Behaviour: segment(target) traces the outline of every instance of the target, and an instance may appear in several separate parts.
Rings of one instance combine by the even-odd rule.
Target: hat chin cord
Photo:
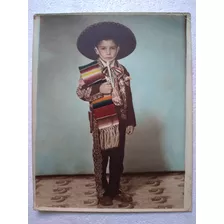
[[[104,66],[105,64],[108,70],[110,82],[112,86],[113,89],[115,87],[111,72],[110,64],[114,61],[116,60],[114,59],[110,61],[107,61],[103,60],[100,56],[100,60],[103,62]]]
[[[114,90],[114,84],[111,73],[110,66],[110,62],[108,61],[105,63],[107,64],[107,68],[109,73],[110,78],[112,87]]]

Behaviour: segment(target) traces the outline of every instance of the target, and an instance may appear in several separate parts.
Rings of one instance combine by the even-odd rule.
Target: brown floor
[[[178,172],[180,173],[166,173],[129,175],[125,175],[122,179],[122,189],[133,196],[133,202],[130,204],[124,204],[114,201],[114,205],[106,208],[130,208],[145,209],[162,208],[160,209],[169,208],[183,208],[184,202],[184,173]],[[36,203],[37,207],[52,207],[75,208],[99,208],[96,197],[94,177],[92,176],[61,176],[57,177],[36,177]]]

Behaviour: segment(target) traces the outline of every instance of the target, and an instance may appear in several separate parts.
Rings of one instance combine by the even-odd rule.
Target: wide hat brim
[[[119,53],[118,51],[117,59],[121,59],[126,57],[132,53],[135,50],[136,46],[136,40],[135,36],[131,30],[127,27],[119,23],[111,22],[99,22],[88,27],[82,32],[78,38],[77,43],[77,47],[80,53],[84,55],[86,57],[90,59],[95,60],[99,57],[97,56],[95,51],[94,48],[99,41],[106,39],[112,39],[116,41],[119,45],[120,47]]]

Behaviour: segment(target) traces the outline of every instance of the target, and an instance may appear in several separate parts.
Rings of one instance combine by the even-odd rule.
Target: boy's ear
[[[99,55],[99,51],[98,51],[97,47],[94,47],[95,52],[98,56]]]
[[[120,49],[120,48],[118,45],[117,50],[118,53]]]

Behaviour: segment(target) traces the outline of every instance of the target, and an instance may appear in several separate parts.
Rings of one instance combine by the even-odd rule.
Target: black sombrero
[[[120,48],[120,50],[117,56],[117,59],[121,59],[129,55],[135,50],[136,44],[136,40],[135,36],[131,30],[127,27],[119,23],[113,22],[99,22],[88,27],[82,32],[78,38],[77,43],[77,47],[81,54],[82,54],[88,58],[94,60],[96,60],[98,56],[96,54],[94,50],[94,48],[98,42],[104,39],[112,39],[119,44]]]

